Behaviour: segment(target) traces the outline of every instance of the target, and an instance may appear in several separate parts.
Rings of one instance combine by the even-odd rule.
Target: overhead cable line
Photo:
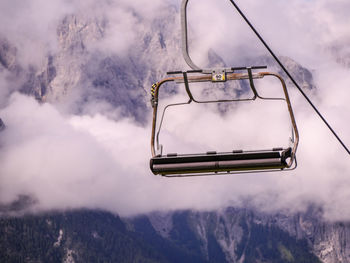
[[[345,144],[330,125],[327,121],[318,110],[316,107],[300,87],[288,71],[281,62],[268,45],[247,18],[237,5],[233,0],[228,0],[231,2],[238,12],[246,22],[266,48],[279,65],[282,69],[287,75],[303,96],[307,101],[322,120],[333,134],[339,142],[347,152],[350,156],[350,151]]]

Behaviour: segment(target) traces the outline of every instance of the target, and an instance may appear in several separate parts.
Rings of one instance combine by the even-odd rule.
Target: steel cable
[[[322,120],[333,134],[339,142],[347,152],[350,156],[350,151],[345,144],[337,134],[331,126],[323,116],[312,102],[300,87],[291,75],[278,58],[264,40],[241,10],[233,0],[228,0],[231,2],[238,12],[253,31],[266,48],[282,69],[290,79],[314,110]]]

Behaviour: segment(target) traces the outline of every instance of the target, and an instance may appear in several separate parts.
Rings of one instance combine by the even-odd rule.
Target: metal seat
[[[178,154],[159,155],[151,158],[150,163],[151,170],[156,176],[157,174],[170,177],[182,175],[193,175],[213,173],[227,173],[240,171],[269,170],[278,169],[282,170],[288,167],[287,159],[291,157],[292,149],[290,148],[284,149],[281,148],[267,151],[237,151],[221,153],[211,152],[200,154],[176,155]]]

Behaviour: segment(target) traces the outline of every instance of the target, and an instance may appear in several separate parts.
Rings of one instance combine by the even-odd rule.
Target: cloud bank
[[[350,220],[348,202],[350,195],[350,158],[292,86],[290,91],[301,138],[298,154],[298,169],[287,173],[257,174],[181,179],[167,179],[153,176],[149,170],[150,146],[150,119],[145,126],[130,118],[121,116],[117,119],[111,119],[106,115],[96,112],[85,116],[60,111],[55,105],[47,103],[40,104],[32,98],[18,93],[0,92],[4,105],[0,111],[0,115],[8,128],[0,134],[0,199],[3,204],[11,203],[21,195],[30,195],[37,201],[32,209],[40,211],[86,207],[104,209],[126,216],[158,210],[165,211],[180,209],[212,210],[230,206],[251,205],[267,211],[277,211],[281,210],[302,211],[312,204],[321,206],[326,218],[332,220]],[[317,89],[312,95],[315,102],[346,143],[350,145],[349,104],[349,93],[347,87],[350,82],[349,69],[338,63],[327,50],[332,43],[346,40],[350,33],[346,26],[348,17],[345,11],[349,10],[346,1],[289,1],[271,1],[267,4],[251,0],[237,2],[262,32],[277,53],[289,56],[312,69]],[[131,14],[136,11],[151,20],[164,5],[159,1],[150,3],[145,1],[109,1],[112,5],[99,4],[94,1],[54,1],[48,5],[38,0],[32,0],[26,4],[9,1],[2,2],[0,10],[8,15],[1,16],[2,26],[0,32],[10,40],[19,39],[18,50],[23,64],[36,63],[56,46],[55,27],[64,15],[81,10],[96,10],[96,16],[105,16],[109,22],[108,30],[98,49],[113,52],[113,42],[117,51],[127,49],[136,39],[133,31],[149,30],[149,27],[140,25]],[[185,150],[205,150],[211,142],[216,146],[226,147],[226,142],[218,139],[228,137],[237,131],[247,135],[236,143],[251,142],[264,144],[261,134],[254,132],[257,128],[253,121],[244,127],[244,119],[235,108],[231,116],[221,117],[215,109],[210,109],[207,115],[201,114],[202,109],[195,109],[189,114],[181,111],[172,115],[175,123],[185,122],[186,126],[176,126],[169,122],[164,138],[170,144],[175,141]],[[212,7],[212,2],[208,1],[195,11],[198,18],[203,14],[215,14],[218,20],[214,28],[207,30],[211,23],[204,23],[193,27],[194,38],[204,37],[202,46],[193,57],[200,60],[203,52],[212,46],[229,64],[246,58],[237,56],[243,50],[259,56],[264,52],[258,44],[250,44],[253,38],[244,27],[230,22],[231,10],[221,12],[220,6]],[[254,115],[255,122],[264,117],[264,108],[274,114],[274,106],[249,107],[245,105],[238,108],[247,114]],[[207,130],[207,139],[199,144],[195,141],[199,126]],[[1,70],[1,83],[10,87],[12,82],[6,76],[6,70]],[[233,36],[214,29],[233,25]],[[34,51],[46,45],[42,52],[31,52],[32,58],[25,49],[32,44]],[[32,33],[28,40],[15,30]],[[129,33],[120,39],[118,32],[126,28]],[[193,128],[195,136],[182,136]],[[40,18],[35,13],[43,9],[47,11]],[[285,138],[278,134],[270,138],[281,138],[281,144]],[[278,112],[274,119],[284,119]],[[218,130],[208,123],[217,123]],[[214,138],[209,137],[213,133],[220,134]],[[203,34],[204,29],[214,34]],[[241,125],[244,130],[237,130]],[[127,14],[122,10],[129,10]]]

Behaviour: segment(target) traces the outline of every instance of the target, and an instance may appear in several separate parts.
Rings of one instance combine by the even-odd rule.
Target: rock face
[[[166,71],[183,68],[182,59],[179,55],[179,33],[176,25],[178,18],[175,8],[170,6],[166,12],[151,21],[145,20],[135,12],[135,19],[139,20],[139,28],[135,28],[137,41],[131,43],[125,54],[106,50],[108,44],[103,44],[108,30],[108,21],[103,17],[88,17],[82,14],[68,15],[62,20],[57,29],[57,39],[58,45],[56,52],[48,55],[45,63],[38,68],[38,65],[25,68],[17,63],[17,55],[15,43],[11,43],[5,39],[0,39],[0,68],[5,70],[23,80],[19,85],[22,92],[32,95],[41,101],[68,104],[72,113],[88,113],[102,109],[112,109],[118,107],[120,115],[133,117],[140,122],[144,121],[148,106],[148,93],[152,84],[165,76]],[[121,32],[120,38],[124,37]]]
[[[111,111],[117,107],[119,115],[132,117],[143,123],[149,108],[149,94],[150,86],[155,82],[165,77],[167,71],[176,70],[182,70],[189,67],[185,64],[181,55],[180,23],[178,10],[170,5],[152,20],[146,19],[134,12],[134,18],[139,21],[134,29],[135,33],[135,39],[124,53],[112,52],[105,41],[110,33],[109,24],[105,17],[100,16],[92,17],[81,14],[69,14],[60,23],[57,29],[57,50],[53,53],[48,54],[42,65],[22,67],[18,62],[16,46],[4,38],[0,38],[0,64],[2,68],[10,72],[15,79],[20,79],[19,88],[22,92],[32,95],[41,101],[64,104],[74,114],[102,111]],[[312,73],[287,57],[281,59],[297,78],[302,87],[313,88]],[[209,50],[207,55],[209,63],[212,67],[224,66],[224,62],[213,50]],[[247,61],[247,65],[265,64],[272,67],[276,66],[271,58],[264,57],[252,62]],[[123,38],[122,34],[118,37]]]
[[[321,210],[311,209],[305,213],[295,214],[280,213],[271,215],[245,209],[229,208],[219,212],[175,212],[169,221],[169,214],[160,216],[155,214],[149,216],[150,221],[157,232],[165,238],[175,241],[179,237],[173,234],[178,230],[179,224],[185,224],[197,241],[203,254],[209,259],[214,241],[217,250],[222,252],[226,262],[261,262],[275,262],[278,258],[285,262],[316,262],[320,260],[327,263],[344,262],[350,262],[349,247],[348,243],[350,230],[350,224],[324,222],[321,218]],[[313,253],[317,258],[311,256],[307,253]]]
[[[3,121],[2,120],[1,118],[0,120],[0,132],[4,130],[6,126],[5,125]]]
[[[299,64],[295,61],[289,57],[281,56],[279,58],[281,62],[289,72],[301,88],[307,90],[311,90],[316,88],[314,83],[313,78],[311,71]],[[276,72],[282,76],[287,82],[290,86],[294,86],[289,79],[273,58],[269,56],[262,56],[257,58],[253,61],[249,61],[247,62],[253,65],[267,65],[269,70]]]
[[[304,213],[294,214],[281,213],[277,214],[267,214],[247,209],[228,208],[221,211],[211,212],[179,211],[170,213],[154,213],[133,218],[121,218],[106,212],[82,210],[62,212],[56,212],[38,215],[26,215],[19,217],[1,216],[0,221],[0,260],[6,262],[21,262],[25,261],[46,262],[83,262],[101,260],[107,262],[230,262],[324,262],[328,263],[345,262],[350,262],[348,241],[350,225],[341,223],[328,223],[320,220],[320,210],[312,209]]]
[[[16,63],[16,55],[17,51],[15,47],[9,43],[7,39],[3,38],[0,38],[0,64],[4,67],[10,70],[14,70]]]

